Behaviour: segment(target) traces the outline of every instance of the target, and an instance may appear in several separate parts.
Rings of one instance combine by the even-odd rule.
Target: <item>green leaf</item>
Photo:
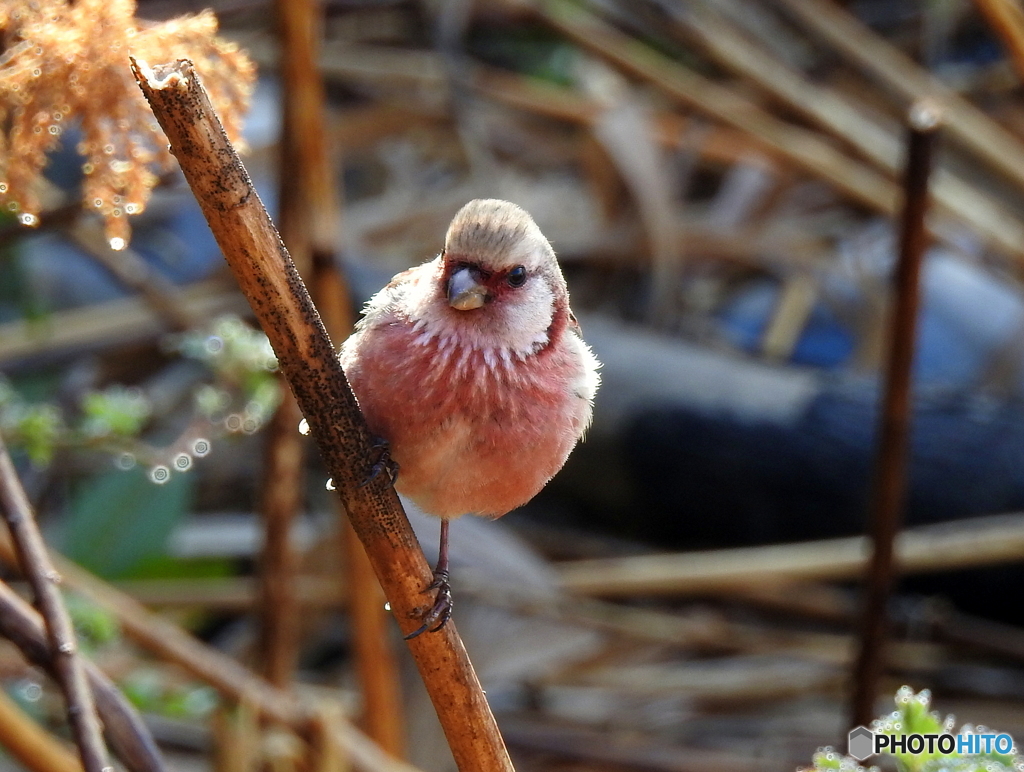
[[[86,651],[93,652],[103,645],[117,639],[120,633],[119,623],[113,615],[88,599],[74,593],[64,593],[64,601],[75,628],[79,643]]]
[[[78,490],[71,503],[71,511],[64,532],[63,544],[66,554],[84,567],[106,578],[123,578],[147,559],[163,554],[167,538],[189,508],[193,483],[189,474],[173,474],[165,484],[157,485],[151,482],[145,470],[137,468],[126,472],[111,472],[90,480]]]

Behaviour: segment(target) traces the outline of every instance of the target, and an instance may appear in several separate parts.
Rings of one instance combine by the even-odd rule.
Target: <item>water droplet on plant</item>
[[[259,430],[262,421],[252,418],[247,418],[243,421],[242,428],[243,432],[247,434],[252,434]]]
[[[139,212],[139,206],[135,203],[127,203],[125,206],[125,212],[130,215]]]
[[[4,194],[8,192],[8,187],[7,183],[4,182],[0,182],[0,194]]]
[[[42,132],[42,127],[37,125],[33,128],[33,132],[36,134],[41,134]]]
[[[386,602],[384,605],[384,610],[390,612],[391,610],[391,606],[390,602]]]
[[[193,460],[190,454],[186,453],[180,453],[175,456],[173,463],[176,469],[180,471],[186,471],[192,466]]]
[[[41,69],[39,68],[34,68],[32,72],[32,76],[35,77],[39,77],[41,74]]]
[[[63,113],[59,112],[54,112],[52,115],[52,119],[57,122],[61,121],[63,117]]]
[[[242,424],[242,417],[239,415],[234,413],[229,415],[225,419],[225,426],[228,431],[235,432],[241,430]]]
[[[8,203],[7,207],[9,211],[16,212],[19,207],[18,202],[12,201]]]
[[[130,470],[136,466],[136,458],[132,453],[126,452],[119,455],[115,461],[115,465],[120,469],[124,471]]]
[[[169,468],[164,465],[157,465],[150,469],[149,473],[149,477],[151,481],[157,484],[164,484],[170,479],[171,473]]]
[[[61,133],[61,128],[55,125],[51,125],[49,128],[49,134],[56,136]]]
[[[212,354],[219,354],[224,348],[224,341],[218,336],[213,335],[206,338],[204,342],[204,347],[207,353]]]
[[[94,207],[98,208],[102,207],[103,203],[102,199],[100,198],[95,198],[93,202]]]
[[[333,478],[328,478],[328,479],[325,485],[326,490],[331,491],[335,491],[336,489],[335,482],[334,484]]]
[[[74,643],[67,641],[61,643],[58,647],[58,652],[65,654],[70,654],[74,653],[75,649]]]
[[[304,418],[298,423],[298,432],[304,436],[308,436],[310,432],[310,428],[307,420]]]
[[[39,219],[36,215],[29,213],[22,213],[18,215],[19,222],[23,225],[33,227],[39,224]]]
[[[209,454],[211,447],[210,441],[205,438],[197,438],[192,445],[192,452],[194,456],[201,458]]]
[[[113,154],[114,150],[115,149],[113,145],[108,143],[103,148],[104,153],[107,154]]]
[[[128,243],[123,238],[119,237],[112,237],[109,241],[110,248],[116,251],[121,251],[125,249]]]

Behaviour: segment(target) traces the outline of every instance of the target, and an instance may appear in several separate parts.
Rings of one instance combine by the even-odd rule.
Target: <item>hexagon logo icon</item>
[[[858,761],[863,761],[874,754],[874,733],[869,729],[863,726],[858,726],[849,732],[848,737],[848,754]]]

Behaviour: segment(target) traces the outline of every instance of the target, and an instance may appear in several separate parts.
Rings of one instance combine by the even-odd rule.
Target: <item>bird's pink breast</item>
[[[389,441],[393,458],[400,466],[397,488],[429,513],[446,519],[469,513],[497,517],[531,499],[561,467],[585,428],[590,404],[575,392],[583,367],[575,350],[560,338],[526,359],[505,361],[493,351],[487,353],[420,337],[410,324],[395,321],[363,329],[355,346],[347,346],[341,360],[372,431]]]

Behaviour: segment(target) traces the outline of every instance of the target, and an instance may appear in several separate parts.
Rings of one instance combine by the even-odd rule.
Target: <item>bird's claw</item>
[[[448,570],[435,571],[433,581],[422,592],[438,591],[434,603],[423,619],[423,624],[416,630],[405,636],[404,640],[410,640],[417,637],[427,631],[436,632],[442,629],[452,616],[453,608],[453,602],[449,580]]]
[[[386,471],[393,486],[397,480],[400,467],[398,463],[391,458],[390,453],[390,446],[387,440],[380,438],[375,438],[371,448],[379,453],[376,460],[372,465],[367,476],[358,486],[360,488],[364,487],[377,478],[382,472]]]

